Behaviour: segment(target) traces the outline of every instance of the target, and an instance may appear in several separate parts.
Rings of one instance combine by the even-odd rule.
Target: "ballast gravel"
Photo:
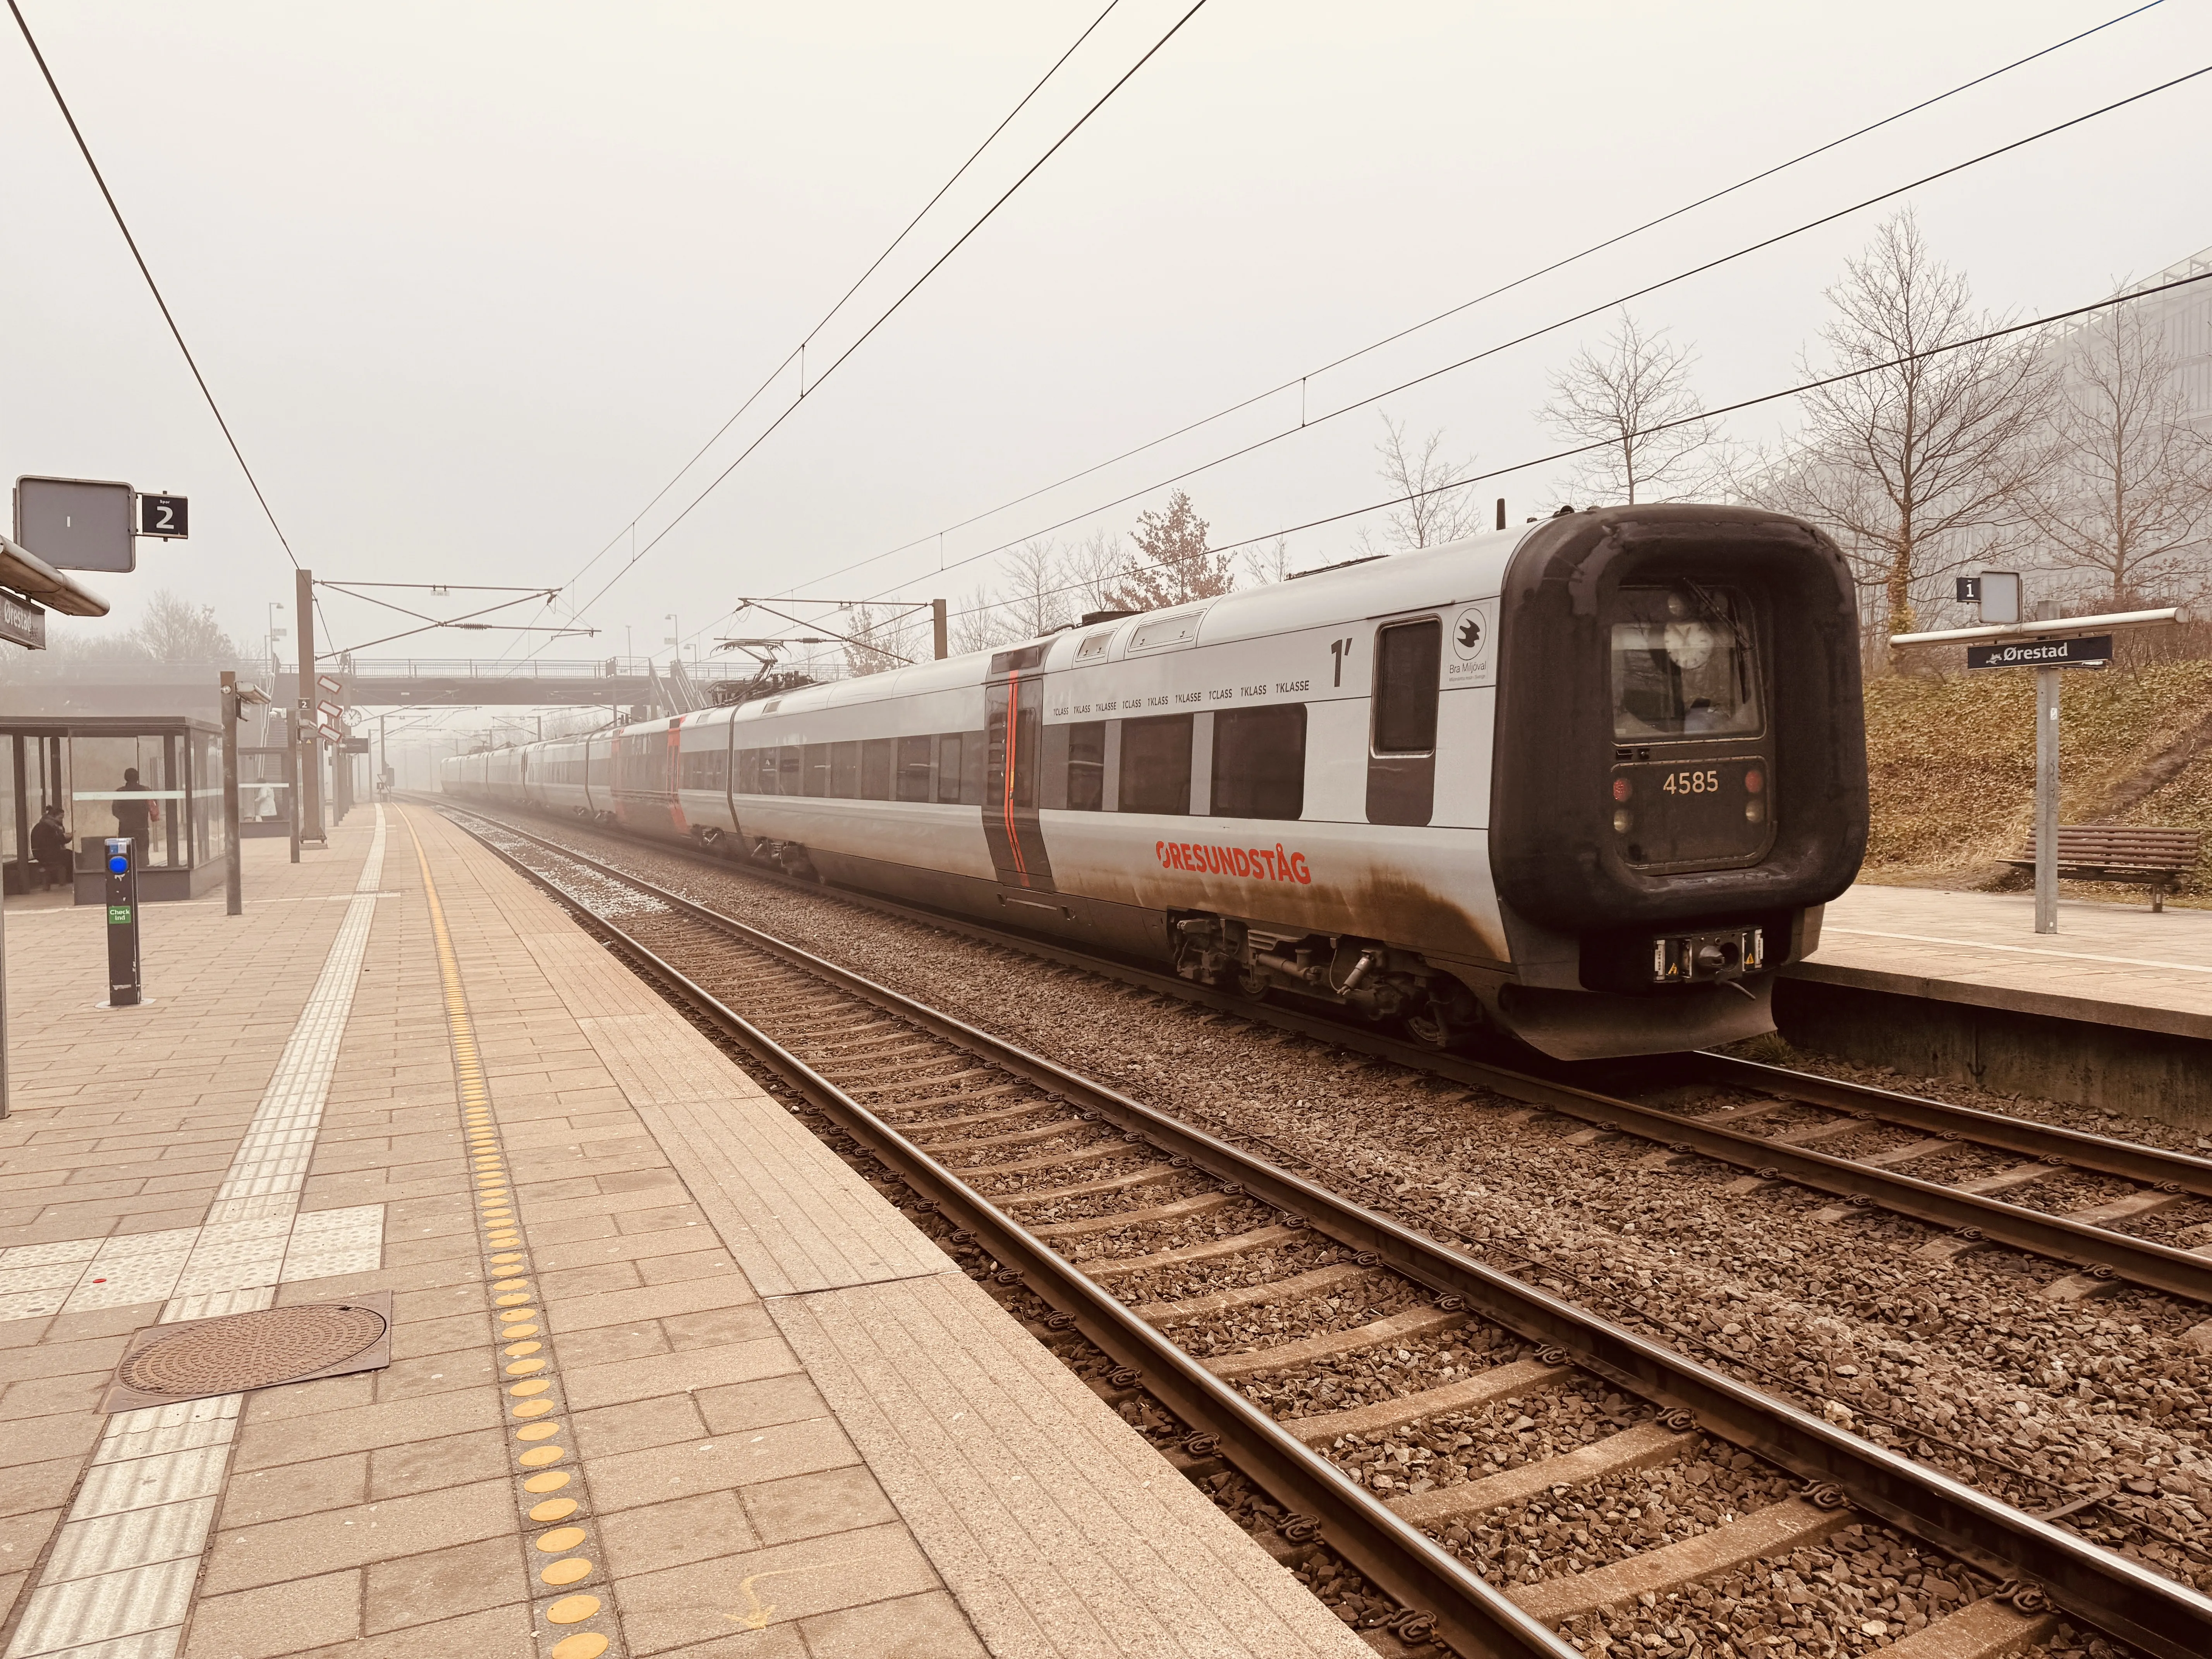
[[[791,890],[585,835],[577,846],[1091,1075],[1442,1237],[1460,1241],[1547,1288],[2024,1507],[2040,1510],[2112,1488],[2108,1499],[2063,1522],[2202,1588],[2212,1588],[2204,1512],[2212,1488],[2212,1339],[2201,1309],[2128,1286],[2076,1302],[2044,1297],[2063,1267],[1990,1248],[1932,1260],[1929,1229],[1879,1211],[1818,1220],[1831,1199],[1783,1182],[1738,1192],[1741,1170],[1692,1157],[1662,1170],[1638,1166],[1653,1149],[1632,1137],[1577,1146],[1565,1137],[1583,1126],[1506,1100],[923,925],[856,910],[833,895]],[[2042,1102],[2022,1102],[1790,1054],[1770,1042],[1752,1056],[2157,1145],[2207,1150],[2190,1131]],[[1024,1211],[1029,1221],[1109,1214],[1206,1188],[1184,1172],[1142,1189]],[[2013,1167],[2018,1158],[1964,1146],[1911,1171],[1954,1180]],[[1165,1247],[1159,1229],[1127,1240],[1132,1252]],[[1815,1112],[1773,1115],[1778,1123],[1820,1121]],[[2212,1242],[2179,1227],[2171,1243]]]

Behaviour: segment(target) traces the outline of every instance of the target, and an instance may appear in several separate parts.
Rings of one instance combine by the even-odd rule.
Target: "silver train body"
[[[1437,1045],[1494,1030],[1565,1059],[1681,1051],[1769,1030],[1772,975],[1817,942],[1820,907],[1853,879],[1866,842],[1867,800],[1855,590],[1837,548],[1804,522],[1751,509],[1676,506],[1589,511],[1153,613],[1106,617],[1030,642],[692,714],[447,760],[440,787],[453,796],[604,823],[816,878],[1152,961],[1218,987],[1339,1003]]]

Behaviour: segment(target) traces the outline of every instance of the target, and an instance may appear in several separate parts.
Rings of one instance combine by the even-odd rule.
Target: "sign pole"
[[[295,603],[298,642],[298,763],[301,807],[299,817],[301,838],[326,845],[327,836],[324,828],[319,743],[313,715],[317,678],[312,572],[303,568],[295,574]]]
[[[1890,636],[1892,647],[1942,643],[1965,643],[1969,670],[2031,666],[2036,671],[2036,761],[2034,799],[2034,932],[2051,935],[2058,932],[2060,670],[2069,666],[2105,667],[2113,658],[2116,633],[2197,619],[2179,607],[2066,618],[2046,615],[2025,622],[2021,580],[2017,572],[1983,571],[1978,576],[1959,579],[1956,597],[1960,603],[1978,603],[1984,618],[1980,626]]]
[[[0,1121],[9,1116],[9,1083],[8,1057],[8,1024],[5,943],[4,937],[4,896],[0,896]],[[25,890],[28,892],[27,877],[29,866],[27,858],[24,863]],[[23,786],[20,775],[15,782],[19,788]]]
[[[2060,668],[2039,665],[2036,670],[2037,721],[2035,800],[2035,933],[2053,935],[2057,932],[2059,809]]]
[[[236,672],[224,670],[220,676],[223,726],[223,809],[226,841],[226,915],[235,916],[242,914],[242,856],[240,836],[239,780],[237,748],[240,712]]]
[[[289,861],[295,866],[301,861],[301,824],[300,755],[303,735],[303,723],[296,712],[288,716],[287,742],[285,746],[287,799],[289,805]]]

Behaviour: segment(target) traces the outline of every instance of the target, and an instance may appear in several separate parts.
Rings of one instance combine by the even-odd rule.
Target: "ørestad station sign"
[[[1972,669],[2016,666],[2060,666],[2109,661],[2113,653],[2113,635],[2106,635],[2059,639],[2043,639],[1967,647],[1967,666]]]

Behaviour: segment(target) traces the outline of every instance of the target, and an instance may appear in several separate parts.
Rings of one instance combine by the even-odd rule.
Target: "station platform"
[[[750,1657],[1361,1655],[1371,1651],[862,1180],[537,890],[427,808],[362,808],[295,867],[280,842],[245,845],[246,915],[226,917],[220,895],[144,911],[145,1006],[106,1009],[101,911],[12,903],[6,915],[13,1110],[0,1129],[0,1644],[5,1659],[276,1659],[276,1655]],[[388,1341],[319,1373],[333,1328],[386,1314]]]
[[[1953,1076],[1999,1090],[2191,1123],[2212,1121],[2212,911],[2062,899],[2057,934],[2033,932],[2033,895],[1964,892],[1861,883],[1828,906],[1817,953],[1784,969],[1775,1000],[1778,1024],[1792,1041],[1920,1073]]]

